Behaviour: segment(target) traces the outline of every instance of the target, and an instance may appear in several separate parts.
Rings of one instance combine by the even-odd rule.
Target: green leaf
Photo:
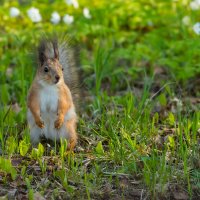
[[[25,156],[27,153],[29,149],[30,144],[25,141],[26,140],[21,140],[19,144],[19,148],[20,154],[21,156]]]
[[[24,165],[21,170],[21,175],[24,177],[26,174],[26,166]]]
[[[42,156],[44,153],[44,148],[42,144],[40,142],[38,145],[38,150],[37,155],[38,157],[42,157]]]
[[[104,149],[103,148],[101,140],[97,145],[95,149],[96,153],[102,155],[104,155]]]
[[[4,84],[0,86],[1,92],[1,97],[2,101],[6,106],[7,103],[10,99],[10,95],[8,89],[9,88],[8,84]]]
[[[172,127],[175,123],[175,118],[172,112],[170,112],[167,120]]]
[[[12,179],[15,180],[17,173],[16,169],[13,167],[11,161],[2,157],[0,157],[0,169],[5,172],[11,174]]]
[[[153,117],[152,124],[154,125],[159,122],[159,114],[156,112]]]
[[[8,138],[6,142],[6,149],[8,154],[10,155],[14,153],[17,148],[17,144],[16,139],[12,136],[8,137]]]
[[[159,98],[159,101],[162,106],[166,106],[167,102],[166,96],[162,93],[163,94],[160,94],[158,98]]]
[[[173,137],[172,136],[168,136],[168,139],[169,143],[168,143],[170,147],[174,148],[175,146],[175,142]]]
[[[65,138],[64,140],[62,139],[59,141],[61,142],[60,149],[59,148],[60,155],[62,158],[63,159],[65,155],[65,153],[67,149],[67,141]]]
[[[37,159],[38,157],[38,149],[37,148],[33,148],[31,152],[31,156],[33,159]]]

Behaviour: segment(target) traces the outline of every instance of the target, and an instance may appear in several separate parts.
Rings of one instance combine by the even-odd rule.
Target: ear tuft
[[[52,41],[54,53],[54,58],[58,60],[59,60],[59,54],[58,47],[58,43],[57,39],[55,39]]]
[[[47,59],[48,59],[47,52],[46,53],[47,49],[47,42],[45,40],[41,40],[39,45],[38,48],[38,54],[39,62],[42,66]]]

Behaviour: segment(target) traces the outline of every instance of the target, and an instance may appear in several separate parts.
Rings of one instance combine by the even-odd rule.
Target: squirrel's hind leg
[[[68,119],[65,123],[66,131],[65,131],[63,135],[62,133],[62,137],[67,139],[68,141],[68,145],[67,149],[69,150],[73,150],[77,142],[77,138],[76,125],[76,119],[74,118],[69,120]]]

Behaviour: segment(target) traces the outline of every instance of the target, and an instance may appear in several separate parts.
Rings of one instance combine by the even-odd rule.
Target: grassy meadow
[[[177,200],[200,199],[200,35],[200,3],[196,0],[182,0],[178,1],[170,0],[104,0],[94,1],[78,0],[78,4],[69,5],[70,1],[60,0],[0,0],[0,199],[128,199],[140,200],[147,199],[173,199]],[[61,35],[66,34],[73,38],[76,42],[80,52],[81,84],[81,90],[83,94],[80,105],[78,129],[79,141],[74,152],[66,152],[67,141],[63,141],[59,144],[51,144],[46,141],[39,144],[37,148],[32,148],[29,136],[29,130],[26,124],[26,100],[27,92],[34,77],[36,69],[36,65],[32,55],[41,35],[54,32]],[[31,17],[27,12],[32,7],[37,8],[36,19]],[[51,17],[55,10],[58,15]],[[11,10],[12,6],[17,9]]]

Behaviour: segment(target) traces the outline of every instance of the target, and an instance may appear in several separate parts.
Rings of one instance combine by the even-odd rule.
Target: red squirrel
[[[38,47],[38,66],[36,74],[28,93],[27,104],[28,109],[27,116],[27,120],[29,125],[30,131],[30,135],[31,141],[33,145],[39,143],[41,136],[45,136],[47,139],[56,140],[60,141],[60,138],[67,139],[68,143],[68,149],[73,149],[77,142],[77,134],[76,130],[77,122],[77,116],[73,99],[68,83],[73,83],[76,76],[74,68],[74,63],[70,63],[72,58],[69,46],[66,42],[59,43],[57,39],[42,39]]]

